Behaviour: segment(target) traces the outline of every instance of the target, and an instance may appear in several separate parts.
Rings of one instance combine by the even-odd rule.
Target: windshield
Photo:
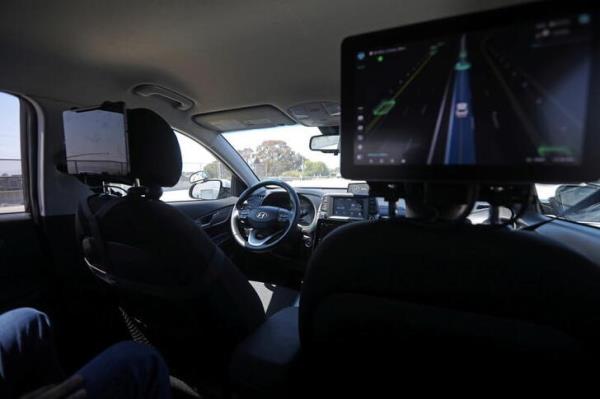
[[[295,187],[336,188],[346,188],[349,182],[340,176],[340,156],[335,154],[311,151],[309,147],[310,137],[321,134],[318,128],[296,125],[262,129],[236,131],[223,133],[224,137],[243,158],[261,180],[274,179],[282,180]]]

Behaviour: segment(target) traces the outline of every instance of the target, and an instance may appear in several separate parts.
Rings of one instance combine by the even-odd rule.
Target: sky
[[[175,132],[179,143],[182,156],[182,161],[183,163],[182,168],[183,172],[196,172],[202,170],[205,165],[215,160],[215,156],[197,142],[181,133]]]
[[[7,173],[10,175],[21,174],[20,155],[20,109],[19,100],[14,96],[0,92],[0,175]],[[6,158],[11,159],[18,159],[14,161],[1,160]]]

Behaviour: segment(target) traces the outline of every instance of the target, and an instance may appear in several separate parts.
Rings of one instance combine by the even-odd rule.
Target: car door
[[[29,155],[36,152],[35,127],[35,115],[30,104],[16,96],[0,92],[0,313],[19,306],[29,306],[44,307],[44,294],[47,290],[46,266],[50,258],[44,250],[37,214],[37,205],[35,201],[35,165],[31,161],[36,158]]]
[[[175,131],[180,146],[182,155],[182,174],[178,183],[173,187],[163,188],[162,200],[175,207],[188,216],[211,237],[211,239],[233,258],[238,250],[234,245],[229,224],[231,212],[239,194],[246,188],[244,184],[228,167],[197,141],[181,132]]]

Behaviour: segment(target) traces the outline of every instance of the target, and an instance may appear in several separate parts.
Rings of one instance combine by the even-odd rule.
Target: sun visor
[[[194,115],[192,118],[194,122],[201,126],[212,130],[221,132],[267,128],[290,125],[294,125],[297,123],[275,107],[268,105],[256,106]]]

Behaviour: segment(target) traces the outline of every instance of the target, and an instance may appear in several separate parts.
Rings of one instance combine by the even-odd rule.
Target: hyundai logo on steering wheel
[[[266,218],[267,216],[268,218],[268,213],[263,211],[257,213],[256,217],[261,220]]]

